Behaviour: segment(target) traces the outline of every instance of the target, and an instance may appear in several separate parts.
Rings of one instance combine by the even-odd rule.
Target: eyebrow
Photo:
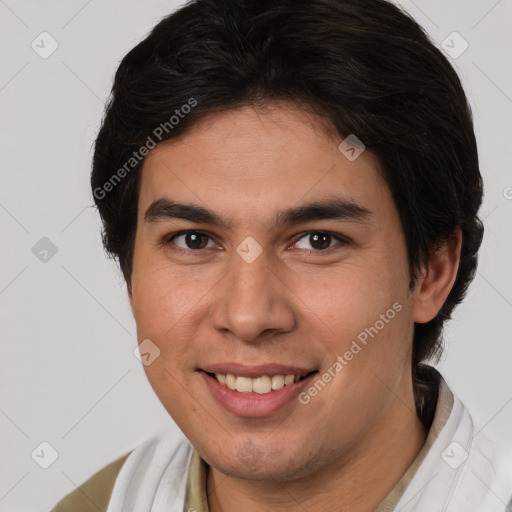
[[[307,222],[332,219],[362,222],[368,222],[373,212],[353,201],[340,198],[331,198],[322,201],[318,201],[284,210],[277,213],[273,221],[273,228]],[[160,198],[149,206],[144,215],[144,221],[150,223],[163,220],[182,219],[197,223],[202,223],[224,228],[228,230],[232,230],[232,223],[220,215],[204,207],[191,204],[178,203],[166,198]]]

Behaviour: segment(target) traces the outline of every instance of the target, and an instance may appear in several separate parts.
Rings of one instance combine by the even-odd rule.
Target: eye
[[[183,253],[197,253],[204,249],[213,248],[217,246],[210,236],[200,231],[187,230],[179,232],[168,236],[164,238],[163,243],[166,246],[171,246],[171,249]],[[337,245],[344,246],[350,241],[340,235],[335,235],[328,232],[318,231],[311,231],[302,235],[293,245],[299,249],[311,252],[325,252]]]
[[[327,232],[315,231],[307,233],[300,238],[294,245],[301,249],[317,252],[324,251],[333,247],[332,242],[341,242],[341,245],[345,245],[349,242],[340,236],[335,236]],[[305,240],[305,243],[300,241]]]
[[[206,234],[199,231],[183,231],[170,236],[165,239],[165,244],[170,244],[171,242],[180,249],[196,251],[207,248],[216,247],[212,239]],[[213,245],[208,245],[209,240]]]

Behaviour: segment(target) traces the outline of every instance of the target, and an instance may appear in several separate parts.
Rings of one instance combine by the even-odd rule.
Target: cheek
[[[369,258],[365,258],[346,266],[340,271],[331,273],[328,278],[303,280],[302,284],[310,286],[301,287],[298,293],[304,298],[305,310],[312,322],[326,335],[324,339],[327,356],[324,362],[327,367],[331,366],[339,355],[346,361],[343,371],[347,376],[352,375],[357,382],[357,373],[363,367],[369,367],[379,374],[385,375],[402,371],[410,349],[412,334],[410,330],[411,321],[410,298],[407,293],[408,285],[408,276],[401,265],[401,259],[397,257],[394,264],[382,255],[372,254]]]
[[[398,292],[402,286],[387,269],[378,268],[371,263],[367,264],[361,260],[343,266],[336,270],[315,276],[301,276],[295,283],[294,290],[303,305],[303,312],[313,320],[317,319],[318,324],[333,336],[339,336],[339,341],[356,336],[361,330],[374,324],[404,293]]]
[[[176,271],[166,268],[166,265],[148,261],[140,261],[139,268],[143,269],[135,273],[133,281],[132,279],[134,315],[141,335],[152,335],[159,338],[165,333],[184,320],[193,308],[195,302],[197,302],[196,295],[197,282],[188,282],[176,275]]]
[[[144,367],[147,377],[157,392],[158,382],[165,382],[172,387],[173,379],[185,373],[181,369],[191,367],[190,354],[190,348],[193,344],[194,333],[193,316],[198,308],[197,299],[189,286],[184,285],[169,273],[161,270],[139,273],[133,283],[133,310],[137,328],[137,336],[139,343],[148,340],[157,347],[153,350],[160,353],[152,364]]]

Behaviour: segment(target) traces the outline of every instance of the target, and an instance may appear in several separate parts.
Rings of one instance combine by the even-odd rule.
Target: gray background
[[[34,1],[0,0],[0,58],[1,158],[0,219],[1,226],[0,273],[0,394],[1,461],[0,476],[0,511],[45,511],[104,465],[133,448],[152,432],[172,423],[147,382],[140,363],[132,353],[137,344],[134,323],[126,297],[126,289],[116,265],[104,257],[100,240],[100,226],[88,187],[92,145],[119,60],[163,17],[182,2],[151,0],[143,2],[112,0]],[[509,226],[512,215],[512,178],[509,152],[512,141],[511,0],[405,0],[401,3],[425,28],[439,47],[445,41],[458,53],[464,42],[452,34],[455,30],[470,44],[467,50],[457,58],[451,58],[464,83],[474,114],[486,192],[482,214],[486,228],[478,273],[466,302],[446,331],[447,349],[439,368],[457,395],[468,405],[477,425],[489,436],[512,444],[512,394],[510,325],[512,302],[512,234]],[[38,36],[47,30],[60,46],[45,60],[31,48],[32,41],[48,50],[51,42]],[[52,450],[39,444],[46,440],[59,454],[48,470],[38,464],[48,463]],[[58,251],[53,252],[44,237],[48,238]]]

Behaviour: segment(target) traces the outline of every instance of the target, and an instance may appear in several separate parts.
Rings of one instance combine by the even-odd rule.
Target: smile
[[[289,386],[308,376],[306,375],[295,374],[281,375],[275,375],[271,376],[265,375],[254,378],[233,375],[233,374],[209,373],[207,374],[216,379],[220,384],[234,391],[242,393],[247,393],[266,394],[280,389],[285,386]]]
[[[307,387],[318,372],[318,370],[311,371],[295,369],[295,373],[282,372],[284,367],[277,365],[273,368],[240,368],[230,367],[231,372],[222,373],[220,368],[210,372],[211,368],[199,370],[198,374],[202,379],[214,400],[226,411],[239,417],[253,418],[270,416],[282,409],[299,403],[297,397],[303,389]],[[237,373],[245,373],[245,375],[237,375]]]

